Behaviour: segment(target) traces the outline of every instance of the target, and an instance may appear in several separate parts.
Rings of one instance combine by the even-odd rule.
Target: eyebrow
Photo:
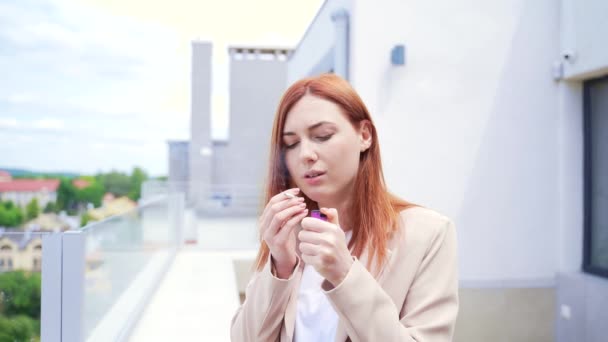
[[[317,128],[322,125],[327,124],[334,125],[333,123],[325,121],[321,121],[308,127],[308,130],[311,131]],[[281,135],[286,136],[291,136],[296,134],[293,132],[285,132]]]

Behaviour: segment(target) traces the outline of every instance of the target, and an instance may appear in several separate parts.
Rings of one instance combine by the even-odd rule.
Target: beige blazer
[[[368,255],[365,251],[360,259],[356,259],[342,283],[328,291],[324,291],[339,317],[335,341],[369,341],[440,342],[451,341],[459,306],[458,291],[457,240],[454,225],[450,219],[428,208],[414,207],[400,212],[401,230],[389,242],[386,261],[379,269],[373,264],[370,270],[366,269]],[[264,268],[253,275],[246,289],[246,300],[238,309],[231,322],[231,341],[293,341],[295,320],[299,284],[304,264],[299,261],[291,277],[285,280],[274,277],[270,257]]]

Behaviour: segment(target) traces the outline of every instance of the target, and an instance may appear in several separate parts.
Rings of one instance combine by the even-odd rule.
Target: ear
[[[360,147],[360,151],[363,152],[365,151],[371,146],[372,142],[372,126],[370,121],[368,120],[362,120],[359,124],[359,131]]]

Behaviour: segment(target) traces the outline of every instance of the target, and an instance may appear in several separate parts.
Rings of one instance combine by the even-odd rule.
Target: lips
[[[323,171],[316,170],[312,170],[307,172],[306,172],[304,176],[305,178],[310,179],[320,176],[326,173]]]

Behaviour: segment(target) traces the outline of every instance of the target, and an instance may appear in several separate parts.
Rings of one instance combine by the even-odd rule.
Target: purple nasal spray
[[[311,213],[311,217],[323,220],[323,221],[327,221],[327,216],[324,214],[319,211],[321,210],[312,210]]]

